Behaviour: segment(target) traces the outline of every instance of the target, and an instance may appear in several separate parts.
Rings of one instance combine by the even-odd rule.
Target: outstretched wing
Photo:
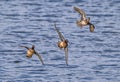
[[[56,30],[58,34],[60,39],[62,40],[60,41],[64,41],[65,39],[59,30],[56,26],[56,24],[54,24]]]
[[[86,19],[86,15],[84,11],[82,9],[75,7],[74,6],[74,10],[78,12],[80,15],[81,13],[81,20],[85,20]]]
[[[41,56],[35,51],[35,55],[38,56],[38,57],[43,65],[44,65],[44,63]]]
[[[65,54],[65,58],[67,66],[68,64],[68,47],[67,47],[65,49],[64,47]]]
[[[23,47],[29,50],[30,49],[26,46],[21,46],[19,47]]]

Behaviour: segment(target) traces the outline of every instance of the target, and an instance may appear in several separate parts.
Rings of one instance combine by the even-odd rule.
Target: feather
[[[83,10],[76,7],[74,7],[74,10],[78,12],[81,16],[81,20],[85,20],[86,19],[86,15],[84,11]]]
[[[60,39],[62,40],[60,41],[64,41],[65,39],[59,30],[56,26],[56,24],[54,24],[56,30],[58,34]]]

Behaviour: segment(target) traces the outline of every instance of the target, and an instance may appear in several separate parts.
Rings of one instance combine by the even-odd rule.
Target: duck
[[[85,26],[89,25],[90,32],[94,32],[95,27],[90,21],[90,17],[86,17],[86,13],[81,9],[77,7],[73,7],[75,8],[73,9],[81,15],[81,19],[76,21],[77,26],[80,26],[82,29],[84,25]]]
[[[27,49],[27,53],[26,56],[27,58],[31,58],[33,55],[34,54],[39,58],[43,66],[44,64],[44,63],[40,54],[37,54],[39,53],[35,51],[35,45],[31,45],[33,46],[30,48],[26,46],[21,46],[19,47],[23,47]]]
[[[57,44],[60,49],[64,49],[65,55],[66,66],[67,64],[68,66],[68,40],[64,38],[64,37],[57,27],[56,28],[56,24],[54,24],[55,29],[57,32],[60,39],[61,40],[57,42]]]

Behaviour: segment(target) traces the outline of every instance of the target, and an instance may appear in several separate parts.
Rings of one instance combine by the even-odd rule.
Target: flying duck
[[[57,42],[59,43],[57,43],[59,48],[62,49],[63,48],[65,52],[65,55],[66,65],[68,65],[68,40],[64,38],[60,31],[59,30],[56,26],[56,24],[54,24],[55,28],[55,29],[57,32],[60,39],[61,40]]]
[[[90,21],[90,17],[86,18],[86,14],[82,9],[75,7],[74,6],[74,10],[78,12],[81,16],[81,19],[79,21],[78,19],[76,23],[78,27],[79,25],[82,29],[83,26],[89,25],[90,29],[89,27],[90,31],[90,32],[94,32],[95,27],[94,26]]]
[[[44,63],[41,56],[35,51],[35,47],[36,46],[32,45],[32,48],[30,48],[26,46],[20,46],[26,48],[27,50],[27,52],[26,57],[31,58],[33,55],[34,53],[37,57],[38,55],[38,57],[43,65],[44,65]]]

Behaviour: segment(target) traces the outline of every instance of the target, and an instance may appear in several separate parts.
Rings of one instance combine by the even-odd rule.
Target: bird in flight
[[[44,65],[44,63],[41,56],[35,51],[35,46],[33,44],[31,48],[30,48],[26,46],[20,46],[26,48],[27,50],[27,52],[26,57],[31,58],[33,55],[34,54],[38,57],[43,65]]]
[[[90,32],[94,32],[95,27],[94,26],[90,21],[90,17],[86,18],[86,14],[82,9],[75,7],[74,6],[74,10],[78,12],[81,16],[80,20],[79,21],[78,19],[76,23],[78,27],[79,25],[82,29],[83,26],[85,26],[89,25]]]
[[[55,29],[57,32],[60,39],[60,41],[58,41],[58,46],[61,50],[63,48],[65,52],[65,55],[66,65],[68,65],[68,40],[64,38],[64,37],[56,26],[56,24],[54,24]]]

